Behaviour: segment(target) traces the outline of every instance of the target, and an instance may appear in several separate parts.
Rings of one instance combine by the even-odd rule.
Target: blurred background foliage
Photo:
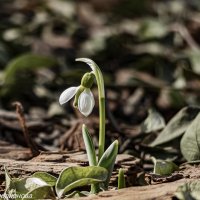
[[[48,111],[53,102],[57,102],[60,93],[69,86],[80,84],[80,78],[84,72],[88,71],[88,67],[80,63],[75,62],[76,57],[87,57],[92,59],[100,66],[104,73],[107,90],[107,96],[110,109],[116,118],[126,120],[131,123],[139,123],[147,114],[147,109],[154,107],[164,114],[167,120],[184,105],[200,104],[200,48],[200,4],[199,0],[100,0],[82,0],[78,1],[68,0],[1,0],[0,5],[0,85],[0,107],[10,109],[10,103],[15,100],[20,100],[28,111],[31,106],[39,106]]]

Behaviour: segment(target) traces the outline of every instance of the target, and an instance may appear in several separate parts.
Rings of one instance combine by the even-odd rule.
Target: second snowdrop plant
[[[78,109],[86,117],[91,114],[92,111],[95,104],[94,98],[92,93],[91,88],[96,79],[98,89],[99,105],[99,136],[98,155],[96,155],[95,148],[91,137],[86,126],[83,124],[82,128],[82,132],[88,158],[89,164],[91,166],[97,166],[105,168],[108,172],[107,178],[104,182],[100,184],[96,184],[91,186],[91,193],[98,193],[101,189],[105,190],[108,189],[108,186],[118,151],[118,142],[116,139],[105,151],[105,96],[104,81],[102,73],[100,69],[96,63],[90,59],[86,58],[79,58],[75,60],[84,62],[90,66],[91,71],[83,75],[80,86],[75,87],[71,87],[62,92],[59,99],[59,103],[62,104],[66,103],[74,97],[74,101],[73,106]]]

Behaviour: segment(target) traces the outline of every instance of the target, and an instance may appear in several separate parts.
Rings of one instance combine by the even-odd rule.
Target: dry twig
[[[16,107],[16,112],[19,122],[20,125],[22,129],[24,136],[25,139],[27,144],[30,149],[33,156],[35,156],[39,155],[40,152],[39,151],[35,144],[32,140],[30,136],[29,131],[26,125],[26,121],[24,116],[23,107],[20,102],[14,102],[12,105]]]

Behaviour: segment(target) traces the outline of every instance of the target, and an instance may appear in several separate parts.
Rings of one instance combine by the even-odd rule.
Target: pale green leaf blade
[[[161,130],[162,129],[165,127],[165,121],[163,117],[155,110],[154,109],[150,109],[148,112],[148,116],[147,117],[144,121],[141,126],[142,132],[147,133],[149,133]]]
[[[186,183],[178,187],[176,191],[175,196],[180,200],[186,200],[191,199],[200,200],[200,181],[198,180],[194,180],[196,181],[192,181],[188,183]]]
[[[35,189],[30,191],[31,192],[26,193],[23,199],[24,200],[28,200],[33,199],[31,200],[46,199],[56,199],[55,195],[51,187],[52,186],[46,185],[36,188]]]
[[[95,148],[93,142],[89,133],[88,130],[84,124],[83,123],[82,130],[82,131],[84,142],[86,149],[87,154],[89,162],[89,165],[92,166],[96,166],[97,164],[96,157]]]
[[[194,106],[190,106],[182,109],[172,118],[164,129],[158,136],[158,137],[149,145],[154,146],[160,145],[175,139],[176,138],[180,136],[186,131],[190,124],[200,111],[200,107]]]
[[[28,177],[30,178],[17,179],[13,179],[12,182],[13,187],[9,189],[7,194],[14,194],[17,196],[16,200],[26,199],[35,199],[33,200],[40,199],[53,199],[53,196],[55,200],[55,196],[54,193],[52,190],[51,186],[49,185],[41,179],[40,178],[32,177]]]
[[[59,176],[59,177],[56,184],[56,192],[59,198],[66,193],[73,189],[77,187],[94,184],[97,183],[103,182],[106,180],[108,173],[106,169],[102,167],[92,166],[88,166],[90,167],[70,167],[63,170]]]
[[[111,177],[115,162],[117,154],[118,154],[118,142],[116,139],[107,149],[102,156],[98,164],[98,166],[100,166],[106,168],[108,171],[108,176],[106,181],[105,182],[105,189],[109,188],[108,187],[109,181],[110,181],[110,177]]]
[[[9,187],[5,192],[8,196],[9,195],[13,196],[18,197],[14,199],[17,200],[21,200],[23,195],[25,195],[28,191],[29,190],[25,188],[26,179],[28,178],[19,179],[17,178],[13,178],[11,181],[11,183]]]
[[[118,179],[118,189],[121,189],[126,187],[126,184],[124,171],[121,167],[119,170]]]
[[[177,165],[171,161],[168,161],[156,159],[153,157],[152,156],[152,160],[154,164],[154,169],[153,173],[155,174],[162,175],[169,175],[175,171],[179,169]]]
[[[56,177],[46,172],[35,172],[31,177],[39,178],[45,182],[49,185],[51,186],[55,186],[57,179]]]
[[[28,177],[30,178],[26,178],[25,184],[25,188],[29,191],[35,190],[36,188],[48,185],[46,182],[39,178],[33,177]]]
[[[13,83],[14,80],[17,75],[20,71],[27,70],[32,70],[36,68],[45,67],[50,67],[56,64],[57,62],[56,60],[50,57],[40,55],[30,54],[24,54],[10,61],[6,67],[5,76],[5,84],[9,84]]]
[[[196,117],[188,128],[186,132],[182,138],[181,141],[181,151],[183,155],[187,161],[192,161],[199,160],[200,158],[200,114],[198,114],[197,117]]]

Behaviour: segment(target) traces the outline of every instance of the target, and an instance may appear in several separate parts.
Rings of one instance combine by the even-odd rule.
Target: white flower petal
[[[61,96],[60,94],[59,102],[61,105],[67,102],[72,98],[73,98],[73,97],[76,93],[79,87],[71,87],[62,92]]]
[[[92,111],[95,103],[94,97],[90,89],[85,89],[81,94],[78,100],[78,108],[81,113],[85,116],[87,117]]]

